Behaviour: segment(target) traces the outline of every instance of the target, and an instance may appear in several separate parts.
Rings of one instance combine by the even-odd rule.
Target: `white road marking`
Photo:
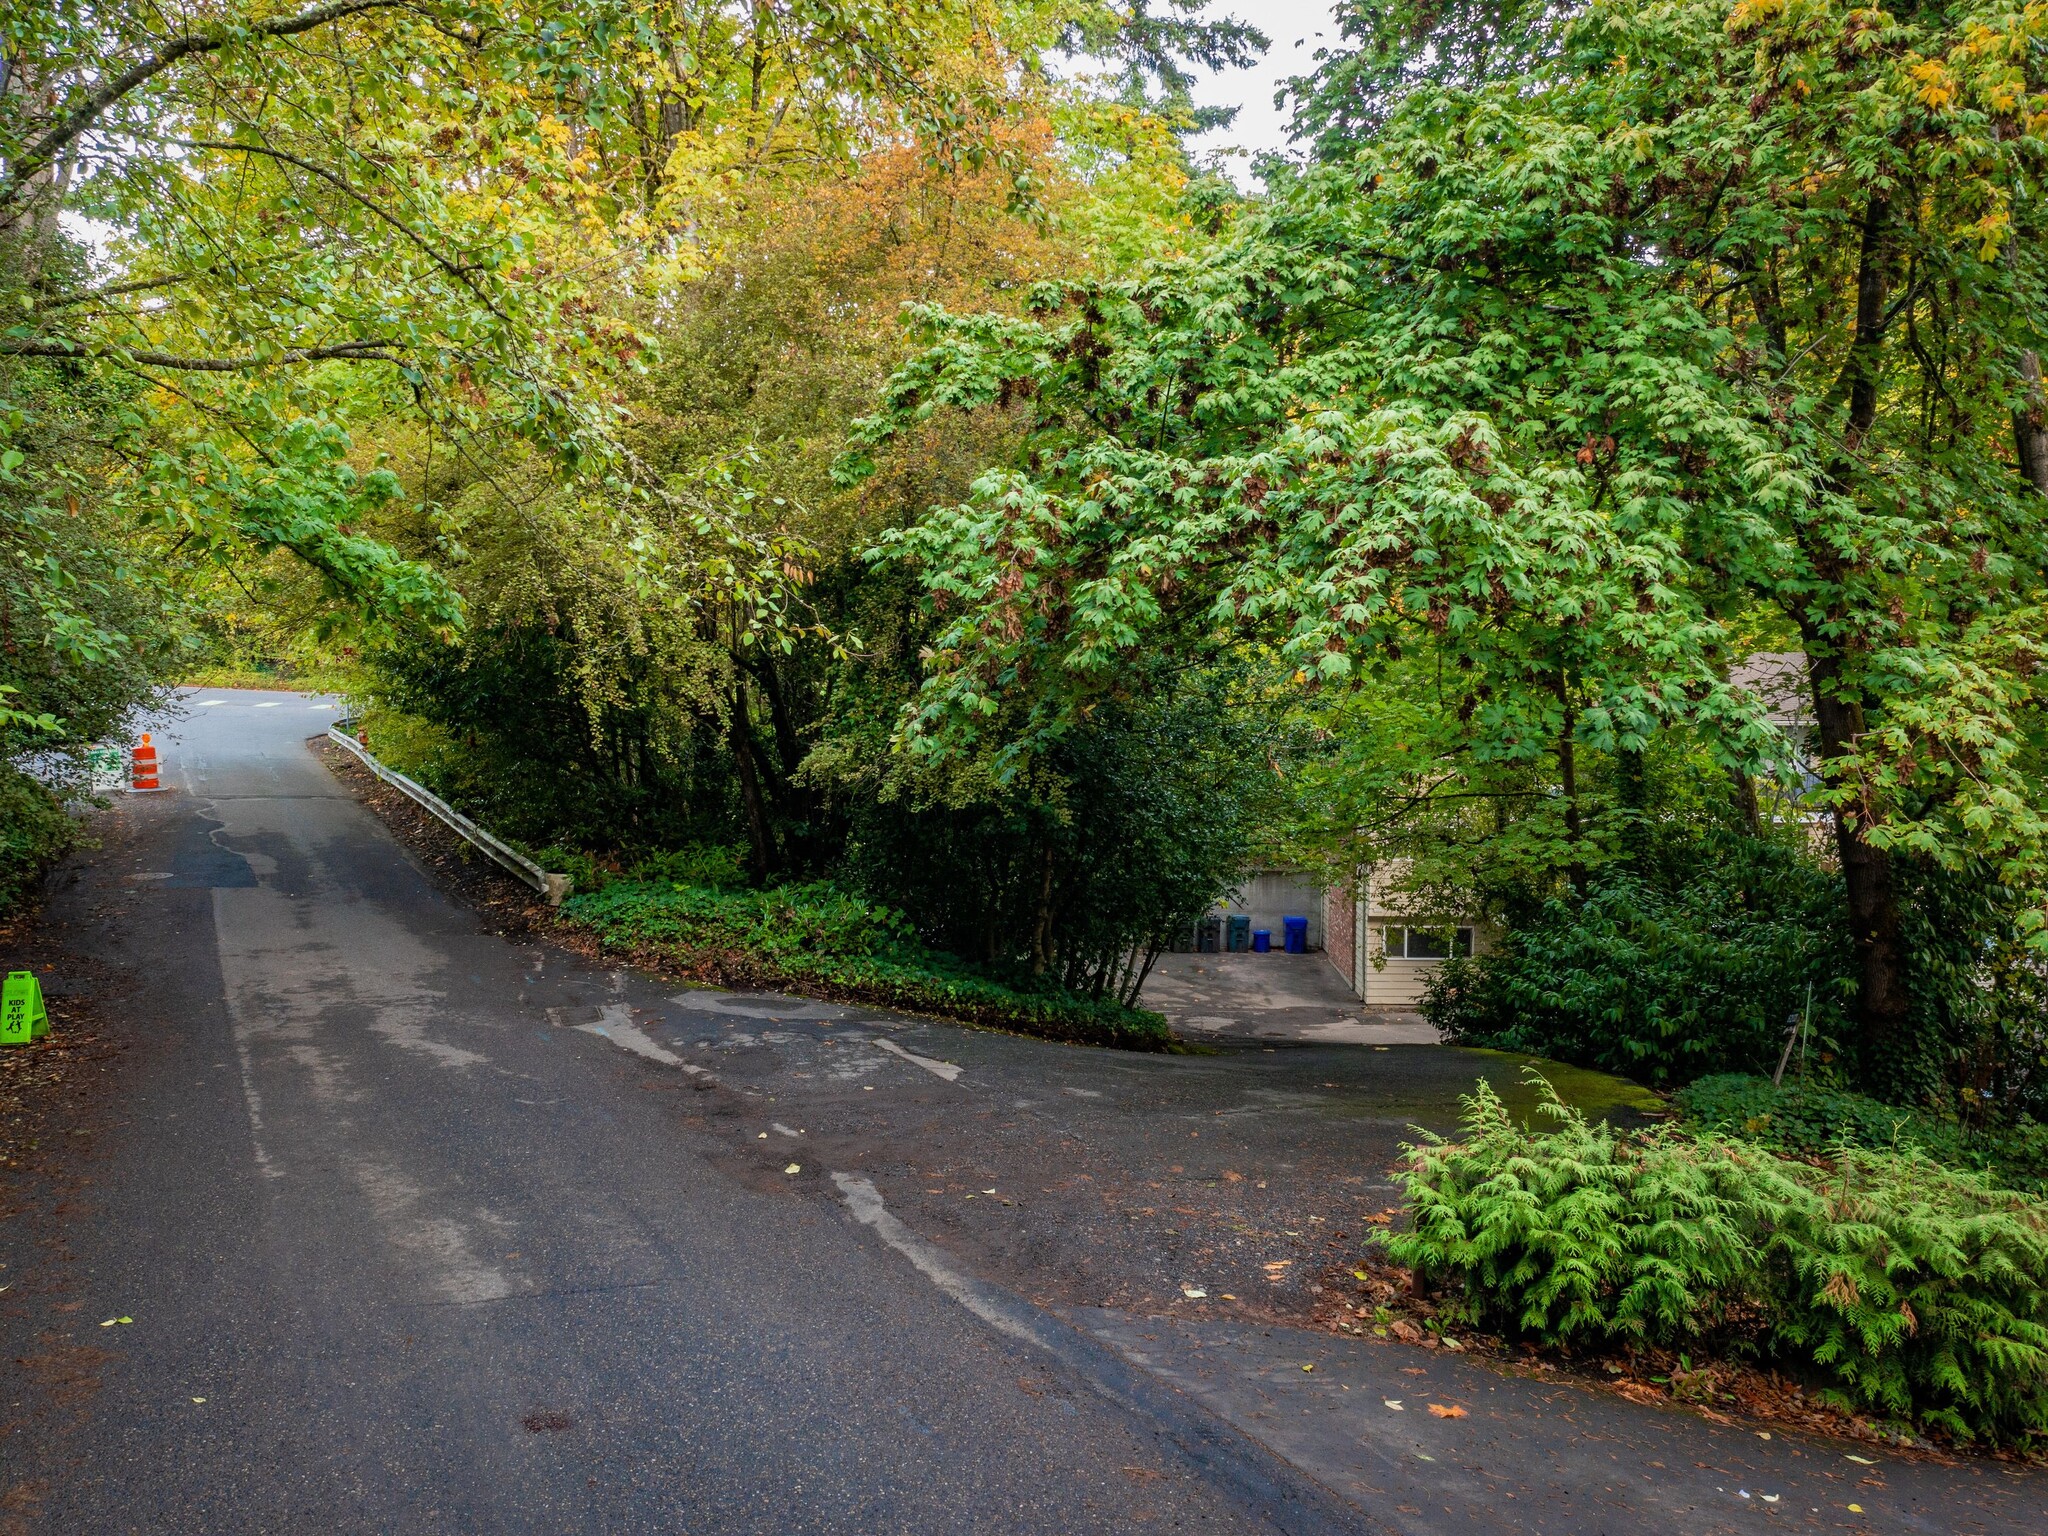
[[[1101,1099],[1104,1095],[1098,1091],[1069,1086],[1062,1089],[1066,1094],[1089,1099]]]
[[[939,1061],[911,1053],[891,1041],[877,1038],[871,1041],[873,1045],[929,1072],[948,1082],[953,1082],[958,1078],[962,1069],[956,1064]]]
[[[771,1129],[784,1136],[794,1138],[801,1137],[804,1133],[799,1130],[794,1130],[778,1122],[771,1122]]]
[[[234,1044],[238,1055],[242,1087],[251,1127],[253,1153],[259,1171],[268,1178],[284,1177],[284,1170],[273,1164],[264,1145],[263,1101],[256,1081],[247,1034],[237,1026],[233,1031]]]
[[[252,707],[261,708],[280,707],[281,701],[260,701]]]
[[[693,1076],[710,1076],[705,1069],[689,1063],[657,1043],[632,1021],[630,1008],[623,1004],[607,1004],[600,1009],[600,1022],[575,1026],[579,1031],[594,1034],[626,1050],[663,1065],[673,1067]]]
[[[228,704],[231,701],[224,699],[216,698],[196,701],[197,707],[203,707]]]
[[[669,1000],[686,1009],[710,1011],[763,1023],[799,1021],[808,1022],[839,1022],[852,1016],[851,1009],[813,999],[774,993],[736,993],[708,988],[696,988],[673,995]]]
[[[1043,1346],[1044,1340],[1014,1317],[988,1303],[971,1281],[953,1267],[943,1253],[909,1229],[887,1209],[871,1181],[863,1177],[836,1172],[831,1177],[845,1198],[850,1213],[858,1221],[875,1229],[882,1240],[909,1260],[922,1273],[959,1304],[993,1328],[1026,1343]]]

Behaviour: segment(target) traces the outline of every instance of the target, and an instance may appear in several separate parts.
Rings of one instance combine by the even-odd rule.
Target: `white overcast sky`
[[[1282,82],[1290,77],[1312,72],[1315,48],[1339,42],[1328,0],[1213,0],[1206,11],[1209,16],[1232,15],[1259,28],[1272,42],[1262,62],[1252,69],[1227,71],[1204,78],[1193,92],[1198,105],[1237,105],[1240,110],[1232,127],[1198,136],[1189,141],[1198,155],[1231,148],[1252,152],[1287,149],[1287,114],[1274,110],[1272,97]],[[1240,183],[1247,179],[1248,156],[1233,157],[1227,164]]]

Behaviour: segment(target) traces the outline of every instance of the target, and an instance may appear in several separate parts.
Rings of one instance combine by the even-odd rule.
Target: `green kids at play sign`
[[[0,1044],[25,1044],[48,1033],[49,1026],[46,1008],[38,979],[32,971],[16,971],[8,974],[0,994]]]

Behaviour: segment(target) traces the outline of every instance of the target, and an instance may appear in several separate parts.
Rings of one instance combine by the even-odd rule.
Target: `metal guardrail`
[[[484,830],[412,779],[386,766],[337,724],[328,727],[328,737],[354,754],[376,776],[395,787],[542,896],[550,906],[558,906],[572,889],[572,877],[565,874],[551,873]]]

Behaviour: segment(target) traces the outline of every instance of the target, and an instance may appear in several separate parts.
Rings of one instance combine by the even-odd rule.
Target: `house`
[[[1393,863],[1370,870],[1357,886],[1328,885],[1298,871],[1258,870],[1198,923],[1190,948],[1231,948],[1231,918],[1239,918],[1238,935],[1265,928],[1279,949],[1286,916],[1306,917],[1308,950],[1336,969],[1353,994],[1369,1006],[1411,1010],[1420,1002],[1426,980],[1448,956],[1485,952],[1494,937],[1487,924],[1468,918],[1441,918],[1414,912],[1405,894],[1393,888],[1401,867]],[[1357,897],[1369,885],[1368,901]]]
[[[1421,1001],[1427,980],[1451,955],[1470,956],[1491,948],[1496,936],[1488,923],[1468,917],[1444,917],[1416,911],[1407,893],[1394,888],[1401,868],[1393,865],[1368,866],[1355,886],[1329,886],[1323,892],[1324,955],[1367,1006],[1412,1009]]]

